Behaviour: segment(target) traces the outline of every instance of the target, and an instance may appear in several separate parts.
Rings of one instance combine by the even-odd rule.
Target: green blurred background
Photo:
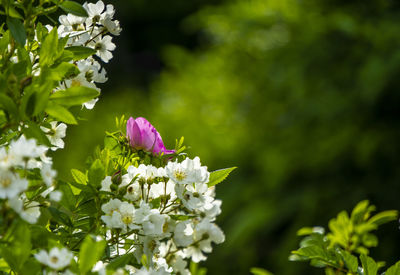
[[[94,110],[81,113],[85,120],[67,130],[66,148],[55,153],[54,159],[61,178],[70,179],[70,168],[84,168],[86,159],[103,140],[105,130],[113,130],[115,116],[145,116],[159,130],[168,147],[173,147],[175,138],[184,137],[191,157],[198,155],[211,170],[233,166],[240,167],[217,190],[217,196],[223,200],[223,212],[218,220],[226,235],[226,242],[216,247],[204,266],[208,268],[209,274],[249,274],[250,266],[264,267],[275,274],[323,274],[304,263],[287,262],[290,251],[297,248],[296,230],[304,226],[319,225],[326,226],[329,219],[344,209],[350,210],[359,200],[368,199],[381,210],[399,209],[400,155],[400,2],[395,0],[190,0],[122,0],[107,2],[115,5],[123,31],[114,41],[118,47],[111,62],[105,65],[110,80],[102,86],[102,95]],[[381,227],[379,247],[371,250],[375,259],[394,263],[400,253],[400,231],[396,222]]]

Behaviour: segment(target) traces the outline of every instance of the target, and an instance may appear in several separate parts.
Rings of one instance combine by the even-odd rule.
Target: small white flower
[[[71,31],[81,31],[85,30],[85,28],[83,24],[85,22],[86,18],[73,15],[74,14],[69,14],[67,15],[61,15],[59,18],[59,22],[65,27],[64,32]]]
[[[102,205],[101,210],[108,215],[112,215],[114,211],[118,211],[120,206],[122,202],[118,199],[112,199],[107,203]]]
[[[60,249],[56,247],[55,247],[51,249],[49,253],[47,251],[43,250],[39,251],[40,252],[34,255],[37,260],[43,264],[46,265],[55,270],[60,270],[68,266],[73,258],[73,254],[65,248]]]
[[[15,174],[8,170],[6,170],[0,169],[0,198],[4,199],[7,198],[11,199],[12,198],[16,197],[22,192],[26,190],[28,186],[28,182],[26,179],[22,179],[18,176],[20,175]]]
[[[92,47],[93,49],[97,51],[96,54],[98,56],[106,63],[113,57],[111,51],[113,51],[116,47],[114,43],[112,43],[112,37],[108,35],[107,35],[103,37],[99,36],[95,38],[94,38],[92,42],[90,42],[88,46]]]
[[[51,127],[50,129],[45,127],[41,126],[42,131],[45,132],[50,142],[50,143],[54,146],[50,148],[54,151],[60,148],[64,148],[64,143],[63,139],[66,135],[66,131],[67,125],[63,123],[57,124],[56,120],[49,123]]]
[[[110,187],[112,183],[111,178],[111,176],[106,176],[106,178],[102,180],[101,185],[102,186],[100,190],[100,191],[104,191],[111,192],[111,191]]]
[[[83,105],[86,109],[90,110],[94,108],[95,105],[99,99],[98,98],[94,98],[96,99],[93,99],[87,102],[83,103]]]
[[[50,200],[57,202],[59,202],[61,200],[62,196],[62,192],[61,192],[57,190],[56,191],[52,191],[50,194],[49,199],[50,197]]]
[[[139,183],[136,181],[128,186],[126,190],[126,193],[124,197],[125,198],[131,201],[136,201],[140,199],[141,197],[141,189]]]
[[[187,157],[182,163],[174,162],[169,162],[165,169],[167,174],[169,178],[177,184],[203,183],[207,183],[209,179],[209,173],[206,166],[201,166],[200,159],[197,157],[192,160]]]
[[[42,165],[41,172],[40,170],[41,174],[43,180],[47,186],[51,186],[53,182],[53,181],[57,174],[57,171],[53,170],[51,167],[51,165],[45,163]]]
[[[133,205],[127,202],[122,202],[119,208],[119,211],[121,215],[121,220],[123,224],[123,231],[125,231],[128,229],[126,228],[132,229],[136,229],[140,228],[140,227],[134,224],[135,216],[135,209]]]
[[[178,223],[175,228],[174,235],[174,240],[177,246],[182,247],[186,247],[193,243],[193,235],[194,231],[193,229],[193,225],[190,220],[186,220]]]
[[[167,217],[167,215],[162,214],[161,215],[157,209],[152,209],[150,213],[142,224],[143,224],[143,231],[145,235],[152,236],[159,236],[163,234],[163,227]]]
[[[9,157],[10,159],[14,160],[13,164],[16,165],[24,165],[23,160],[27,160],[31,158],[36,158],[42,156],[48,149],[46,146],[38,145],[35,139],[26,139],[25,136],[21,136],[18,140],[10,142],[10,146],[8,151]]]
[[[122,30],[120,26],[120,24],[118,20],[114,20],[114,22],[110,17],[106,17],[102,22],[107,31],[114,35],[120,35],[120,33]]]
[[[178,274],[178,273],[184,275],[190,275],[190,273],[188,269],[186,269],[187,263],[181,256],[177,255],[175,255],[173,260],[171,264],[172,267],[175,273]]]

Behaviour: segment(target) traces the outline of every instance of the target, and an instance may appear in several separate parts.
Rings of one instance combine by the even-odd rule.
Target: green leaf
[[[93,266],[101,257],[105,252],[106,242],[103,240],[98,241],[93,237],[89,235],[87,235],[80,248],[79,257],[79,267],[81,274],[84,274],[91,270]]]
[[[378,270],[378,266],[376,262],[370,257],[364,254],[361,254],[360,257],[363,269],[363,275],[376,275]]]
[[[44,133],[36,123],[29,121],[25,123],[28,127],[23,129],[24,133],[25,133],[26,137],[30,138],[34,138],[40,143],[49,147],[51,147],[51,144],[48,139]]]
[[[82,86],[77,86],[79,87],[72,87],[65,90],[58,91],[50,96],[50,100],[53,102],[58,104],[67,106],[80,105],[91,100],[99,95],[98,91],[94,89]]]
[[[58,184],[58,188],[62,193],[63,194],[61,199],[60,204],[71,211],[74,211],[76,208],[76,199],[71,187],[69,184],[59,181]]]
[[[272,273],[266,270],[261,268],[254,267],[250,269],[250,272],[254,275],[273,275]]]
[[[14,102],[11,98],[4,94],[0,94],[0,109],[2,109],[6,111],[12,115],[16,117],[18,117],[18,110]]]
[[[65,12],[73,14],[77,16],[86,17],[88,17],[87,11],[78,3],[73,1],[64,1],[59,5],[61,9],[63,9]]]
[[[385,271],[385,275],[399,275],[400,273],[400,262],[399,260],[396,264],[388,268],[386,272]]]
[[[49,66],[52,64],[57,54],[58,46],[58,39],[57,28],[53,28],[53,29],[45,38],[41,46],[40,53],[40,57],[39,61],[40,67]]]
[[[48,207],[48,209],[52,217],[58,222],[71,227],[73,226],[72,222],[69,216],[65,213],[54,207]]]
[[[208,184],[209,187],[211,187],[221,182],[226,179],[229,174],[235,169],[238,167],[232,167],[230,168],[222,169],[214,171],[210,173],[210,178]]]
[[[389,211],[384,211],[377,214],[372,217],[368,220],[368,223],[370,223],[374,224],[378,226],[391,221],[397,220],[398,216],[398,211],[394,210],[387,210]]]
[[[94,55],[96,52],[97,51],[93,49],[88,47],[80,46],[73,46],[65,48],[65,50],[72,52],[73,56],[73,60],[78,60],[85,59],[90,56]]]
[[[129,253],[122,256],[116,258],[111,261],[106,267],[107,270],[116,270],[121,267],[123,267],[129,263],[134,257],[133,253]]]
[[[74,116],[65,108],[59,105],[52,103],[49,102],[48,106],[45,109],[46,112],[51,116],[57,120],[60,121],[64,122],[68,124],[77,124],[77,122]]]
[[[347,268],[352,272],[356,273],[358,268],[358,261],[357,257],[354,256],[348,252],[344,250],[340,249],[338,249],[338,253],[341,257]]]
[[[31,241],[31,236],[30,231],[27,224],[19,220],[10,227],[6,237],[2,236],[2,239],[10,244],[7,246],[2,246],[0,251],[1,255],[6,261],[13,270],[19,273],[24,264],[29,257],[32,248]],[[9,236],[8,233],[12,233]]]
[[[62,62],[54,68],[52,66],[51,72],[51,76],[52,80],[59,82],[59,81],[73,77],[79,74],[80,71],[79,70],[76,65],[66,62]],[[59,91],[56,92],[56,93],[57,94]]]
[[[22,21],[16,18],[8,17],[6,21],[7,23],[7,25],[13,37],[20,45],[24,46],[26,42],[26,38],[27,38],[25,29],[24,28]]]
[[[87,184],[87,178],[86,174],[85,174],[80,171],[76,169],[71,169],[71,173],[75,181],[80,184],[85,185]]]
[[[95,187],[99,187],[101,186],[101,182],[105,177],[105,171],[104,167],[102,163],[99,159],[96,159],[91,166],[88,173],[89,184]]]

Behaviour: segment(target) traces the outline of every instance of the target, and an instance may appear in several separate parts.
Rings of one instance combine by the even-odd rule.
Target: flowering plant
[[[101,91],[97,85],[108,80],[101,62],[110,62],[115,46],[112,42],[112,35],[119,35],[121,31],[119,22],[113,19],[115,11],[112,5],[106,5],[101,1],[81,5],[73,1],[62,0],[42,1],[1,1],[0,12],[6,19],[0,30],[0,272],[22,274],[134,274],[191,274],[187,261],[199,262],[206,259],[206,254],[211,252],[213,243],[222,243],[226,237],[214,221],[221,211],[221,201],[215,198],[215,185],[224,180],[234,168],[209,172],[198,157],[190,158],[184,153],[183,138],[176,142],[175,150],[167,150],[158,131],[144,118],[117,119],[117,131],[107,133],[103,147],[90,157],[87,171],[71,170],[73,182],[59,181],[47,151],[63,149],[68,124],[76,124],[82,108],[93,109]],[[44,25],[39,20],[44,16],[49,17],[60,8],[68,13],[57,18],[60,24]]]

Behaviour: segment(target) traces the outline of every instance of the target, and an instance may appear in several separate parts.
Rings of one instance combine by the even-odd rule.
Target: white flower
[[[81,31],[85,30],[85,28],[83,24],[85,22],[86,18],[73,15],[74,14],[70,14],[66,15],[62,15],[59,17],[59,21],[65,28],[64,27],[64,32],[71,31]]]
[[[102,22],[107,31],[114,35],[116,35],[118,36],[122,30],[120,26],[120,24],[118,20],[114,20],[113,22],[110,17],[106,17]]]
[[[53,191],[50,193],[50,197],[49,195],[50,200],[57,202],[59,202],[61,200],[62,196],[62,192],[55,190],[57,191]]]
[[[89,16],[86,21],[87,26],[90,26],[95,25],[95,24],[100,22],[106,15],[106,13],[103,14],[104,9],[105,7],[103,2],[102,1],[98,1],[96,4],[90,3],[84,3],[83,7],[85,8]]]
[[[121,215],[122,214],[117,211],[115,211],[110,215],[105,215],[101,216],[101,218],[106,225],[107,227],[112,228],[121,228],[121,229],[125,227],[126,229],[126,225],[122,222]]]
[[[161,268],[157,270],[155,270],[152,268],[147,268],[143,266],[140,270],[136,270],[134,274],[137,275],[166,275],[171,273],[167,272],[166,272],[164,268]]]
[[[49,149],[45,146],[37,145],[37,143],[35,139],[26,139],[25,136],[21,136],[18,140],[10,142],[10,146],[8,152],[10,161],[11,160],[13,160],[13,165],[19,165],[21,166],[25,163],[22,161],[32,158],[36,158],[41,156]]]
[[[146,219],[142,224],[143,224],[143,231],[145,235],[152,236],[159,236],[163,234],[163,227],[167,217],[167,215],[162,214],[161,215],[157,209],[152,209]]]
[[[28,182],[26,179],[22,179],[18,176],[20,175],[15,174],[8,170],[6,170],[0,169],[0,198],[4,199],[7,198],[11,199],[12,198],[16,197],[22,192],[26,190],[28,186]]]
[[[112,215],[114,211],[118,211],[121,204],[121,201],[118,199],[112,199],[107,203],[102,205],[101,210],[108,215]]]
[[[206,201],[207,201],[207,197],[203,195],[207,191],[208,187],[207,184],[203,183],[195,183],[193,184],[189,184],[185,186],[181,185],[175,185],[175,190],[177,195],[181,200],[185,207],[189,209],[190,210],[194,210],[203,207]]]
[[[42,131],[45,132],[50,142],[50,143],[54,146],[50,148],[54,151],[60,148],[64,148],[64,141],[62,140],[66,135],[66,131],[67,125],[63,123],[57,124],[56,120],[49,123],[51,127],[50,129],[45,127],[41,126]]]
[[[25,206],[25,211],[24,208],[24,202],[25,198],[23,197],[20,198],[16,197],[9,200],[8,203],[11,208],[20,215],[20,217],[29,223],[33,224],[36,223],[40,215],[40,212],[39,203],[35,201],[33,201],[29,203]]]
[[[94,108],[95,105],[99,99],[98,98],[94,98],[96,99],[93,99],[87,102],[83,103],[83,105],[86,109],[90,110]]]
[[[183,250],[186,256],[187,257],[191,257],[194,262],[204,261],[207,258],[203,254],[203,252],[210,253],[212,250],[211,242],[214,242],[218,244],[224,242],[225,237],[222,231],[219,227],[212,223],[208,219],[204,219],[195,226],[194,234],[193,235],[196,245],[192,245]]]
[[[112,43],[112,37],[108,35],[107,35],[103,37],[99,36],[93,39],[88,45],[98,52],[96,52],[97,57],[98,55],[106,64],[113,56],[111,52],[112,51],[116,48],[116,47],[114,43]]]
[[[201,166],[200,159],[197,157],[192,160],[187,157],[182,163],[174,162],[169,162],[165,169],[167,174],[169,178],[177,184],[201,183],[207,183],[209,179],[209,173],[206,166]]]
[[[194,233],[193,229],[193,225],[190,220],[186,220],[181,222],[176,225],[174,232],[174,240],[176,245],[180,247],[186,247],[190,245],[193,241],[193,233]]]
[[[96,272],[100,275],[106,275],[106,264],[104,262],[100,261],[98,261],[94,266],[91,271],[92,272]]]
[[[126,190],[126,193],[124,197],[125,198],[131,201],[136,201],[140,199],[141,197],[141,189],[139,183],[136,181],[128,186]]]
[[[51,249],[49,253],[46,253],[48,252],[44,250],[38,251],[40,252],[34,255],[37,260],[43,264],[46,265],[55,270],[60,270],[64,268],[69,265],[73,257],[73,254],[65,248],[60,249],[56,247],[55,247]]]
[[[53,182],[53,181],[57,174],[57,171],[53,170],[51,167],[51,165],[44,163],[40,172],[43,180],[47,186],[51,186]]]
[[[112,183],[111,178],[111,176],[106,176],[106,178],[102,180],[101,185],[102,186],[100,190],[100,191],[104,191],[111,192],[111,191],[110,187]]]
[[[126,228],[132,229],[136,229],[140,228],[140,227],[134,224],[135,213],[135,209],[133,205],[127,202],[122,202],[119,208],[119,211],[121,215],[121,220],[123,224],[123,228],[122,226],[123,231],[125,231],[128,229]]]
[[[187,262],[180,256],[179,255],[175,255],[173,260],[171,264],[172,267],[175,273],[178,274],[178,273],[184,275],[190,275],[190,273],[188,269],[186,269]]]
[[[9,168],[13,165],[9,158],[7,151],[5,147],[0,147],[0,169],[5,169],[5,170]]]

